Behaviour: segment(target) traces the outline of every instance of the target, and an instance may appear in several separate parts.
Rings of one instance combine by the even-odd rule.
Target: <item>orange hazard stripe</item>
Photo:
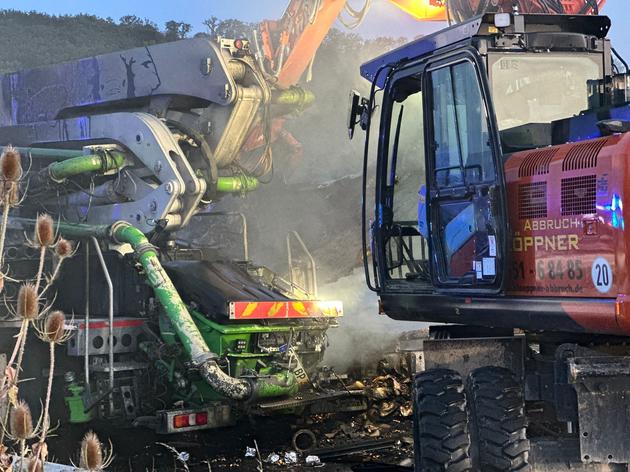
[[[229,308],[230,319],[244,320],[245,319],[253,320],[258,319],[283,319],[306,318],[324,318],[339,317],[343,315],[343,307],[341,302],[333,301],[261,301],[257,302],[241,301],[230,302]]]

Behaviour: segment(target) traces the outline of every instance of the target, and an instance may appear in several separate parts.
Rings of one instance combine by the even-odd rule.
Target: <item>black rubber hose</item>
[[[166,121],[167,125],[173,126],[193,138],[193,139],[199,146],[204,159],[207,165],[209,181],[212,185],[208,185],[208,189],[206,193],[206,197],[210,198],[214,192],[218,178],[218,167],[212,151],[209,145],[203,135],[199,131],[189,127],[182,123],[171,119]]]

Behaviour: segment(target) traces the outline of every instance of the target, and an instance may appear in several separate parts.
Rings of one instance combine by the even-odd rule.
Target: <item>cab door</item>
[[[425,73],[425,124],[427,167],[427,220],[430,224],[431,262],[433,285],[446,290],[496,293],[502,289],[506,264],[507,234],[506,202],[502,160],[497,130],[482,64],[474,53],[466,53],[435,62],[428,66]]]

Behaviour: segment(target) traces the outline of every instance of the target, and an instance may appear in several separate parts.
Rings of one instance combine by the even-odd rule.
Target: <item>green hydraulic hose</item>
[[[129,224],[118,222],[111,227],[111,236],[118,243],[127,243],[131,245],[137,255],[139,261],[145,272],[145,276],[150,286],[154,289],[156,296],[162,305],[170,320],[187,353],[195,364],[199,365],[206,361],[209,357],[213,357],[176,289],[160,263],[155,247],[149,243],[146,237],[140,230]]]
[[[118,222],[111,225],[95,225],[60,223],[58,229],[63,236],[72,239],[81,239],[91,237],[112,239],[119,244],[126,243],[130,244],[144,270],[147,281],[154,290],[157,297],[174,327],[187,353],[195,364],[200,364],[216,356],[210,351],[202,337],[179,294],[160,263],[155,247],[151,245],[145,235],[138,229],[126,222]],[[11,221],[29,224],[35,220],[15,218]]]
[[[91,154],[74,157],[51,164],[48,168],[48,172],[51,179],[57,182],[60,182],[67,178],[87,173],[96,172],[103,173],[120,168],[125,163],[125,155],[117,151],[109,151],[101,154]]]
[[[288,89],[275,92],[272,97],[272,103],[279,105],[292,106],[299,109],[305,108],[313,104],[315,100],[315,96],[311,91],[296,87],[292,87]]]
[[[217,181],[217,191],[222,193],[235,192],[249,192],[257,189],[259,185],[259,181],[257,178],[243,175],[231,177],[219,177]]]
[[[273,375],[258,378],[253,385],[254,389],[253,397],[258,398],[272,398],[286,396],[291,396],[297,394],[299,389],[299,384],[294,374],[288,371],[284,371]]]
[[[119,243],[127,243],[132,246],[145,273],[145,277],[162,305],[187,353],[195,365],[199,366],[199,371],[208,384],[216,391],[229,398],[236,400],[248,400],[254,398],[266,398],[296,394],[299,386],[295,374],[288,372],[263,377],[250,381],[231,377],[222,371],[216,362],[217,356],[209,349],[193,319],[171,280],[160,263],[156,250],[140,230],[125,222],[118,222],[111,226],[111,237]]]
[[[156,250],[141,231],[126,222],[118,222],[111,226],[111,238],[120,243],[129,243],[136,253],[139,261],[144,270],[146,279],[162,305],[184,348],[194,364],[198,366],[202,376],[214,390],[229,398],[236,400],[249,400],[255,392],[253,385],[249,381],[230,377],[222,371],[216,362],[217,355],[211,352],[171,280],[160,263]]]

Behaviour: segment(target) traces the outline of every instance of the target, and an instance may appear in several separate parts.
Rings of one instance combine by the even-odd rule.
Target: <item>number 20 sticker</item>
[[[593,263],[591,273],[594,286],[601,293],[606,293],[610,291],[613,283],[613,275],[611,266],[606,259],[602,257],[597,257]]]

